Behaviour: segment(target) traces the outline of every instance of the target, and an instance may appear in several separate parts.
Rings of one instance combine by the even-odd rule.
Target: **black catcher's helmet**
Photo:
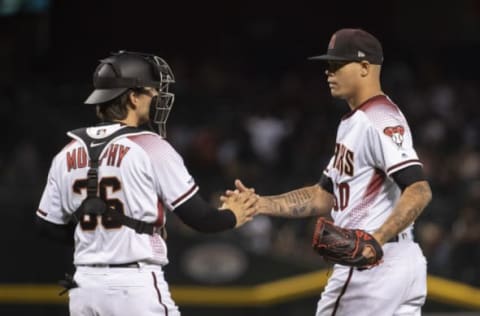
[[[120,51],[105,59],[101,60],[94,73],[93,84],[95,89],[86,100],[84,104],[92,104],[96,105],[108,102],[118,97],[132,88],[151,87],[156,88],[159,96],[152,99],[151,110],[155,110],[154,117],[150,119],[157,125],[159,134],[165,138],[166,132],[166,122],[174,101],[174,94],[169,91],[169,84],[175,83],[173,72],[167,63],[161,58],[154,55],[134,52]]]

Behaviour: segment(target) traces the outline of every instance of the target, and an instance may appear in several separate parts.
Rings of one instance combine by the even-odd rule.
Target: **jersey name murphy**
[[[113,205],[127,216],[161,227],[166,221],[165,210],[173,211],[197,192],[198,188],[185,166],[181,157],[168,142],[152,132],[138,131],[115,138],[103,150],[99,157],[99,194],[109,205]],[[163,265],[168,263],[166,244],[159,234],[149,235],[136,233],[133,229],[123,226],[119,228],[106,217],[101,216],[90,221],[84,220],[75,230],[75,245],[74,264],[121,263],[139,261]],[[105,141],[99,138],[87,144],[83,144],[77,139],[71,142],[55,156],[50,169],[47,184],[41,199],[37,215],[48,221],[58,224],[67,224],[71,219],[72,215],[78,208],[86,196],[86,182],[89,157],[87,146],[91,148]],[[119,123],[97,127],[90,127],[87,131],[88,135],[98,135],[98,129],[106,129],[105,138],[122,127]],[[137,175],[141,175],[142,182],[137,181]]]
[[[107,166],[120,167],[123,159],[130,149],[131,147],[120,144],[110,144],[107,148],[103,153],[99,159],[99,166],[103,166],[102,165],[105,159]],[[86,149],[82,146],[80,146],[66,152],[66,157],[67,171],[69,172],[76,169],[86,168],[89,163],[87,156]]]
[[[338,169],[339,175],[343,175],[354,176],[354,155],[353,151],[346,146],[340,143],[336,143],[335,147],[333,168]]]

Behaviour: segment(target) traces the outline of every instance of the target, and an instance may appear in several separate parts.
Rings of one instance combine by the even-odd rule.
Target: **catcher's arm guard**
[[[369,268],[374,266],[380,264],[383,256],[383,251],[381,246],[371,234],[359,229],[346,229],[335,225],[324,218],[320,217],[317,222],[316,228],[313,237],[312,245],[315,250],[328,261],[339,264],[361,268]],[[361,254],[366,247],[369,247],[375,255],[368,259]]]

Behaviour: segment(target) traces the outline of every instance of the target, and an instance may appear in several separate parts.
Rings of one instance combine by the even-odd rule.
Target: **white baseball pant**
[[[77,267],[74,277],[79,287],[69,290],[69,308],[71,316],[124,316],[138,315],[145,316],[180,316],[180,312],[171,297],[169,289],[160,266],[142,265],[138,267],[119,268],[99,267]]]
[[[383,247],[384,253],[383,262],[379,265],[370,269],[362,270],[339,265],[335,265],[332,273],[317,305],[316,316],[342,316],[346,315],[367,316],[421,316],[421,308],[425,301],[427,292],[426,281],[426,260],[419,246],[408,237],[403,236],[399,241],[386,243]]]

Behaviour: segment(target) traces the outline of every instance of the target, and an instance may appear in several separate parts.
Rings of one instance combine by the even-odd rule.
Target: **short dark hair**
[[[126,118],[128,113],[129,99],[130,93],[134,93],[136,94],[144,92],[145,88],[131,88],[126,91],[122,94],[116,98],[110,101],[96,105],[96,114],[99,119],[104,122],[107,121],[115,121],[122,120]]]

